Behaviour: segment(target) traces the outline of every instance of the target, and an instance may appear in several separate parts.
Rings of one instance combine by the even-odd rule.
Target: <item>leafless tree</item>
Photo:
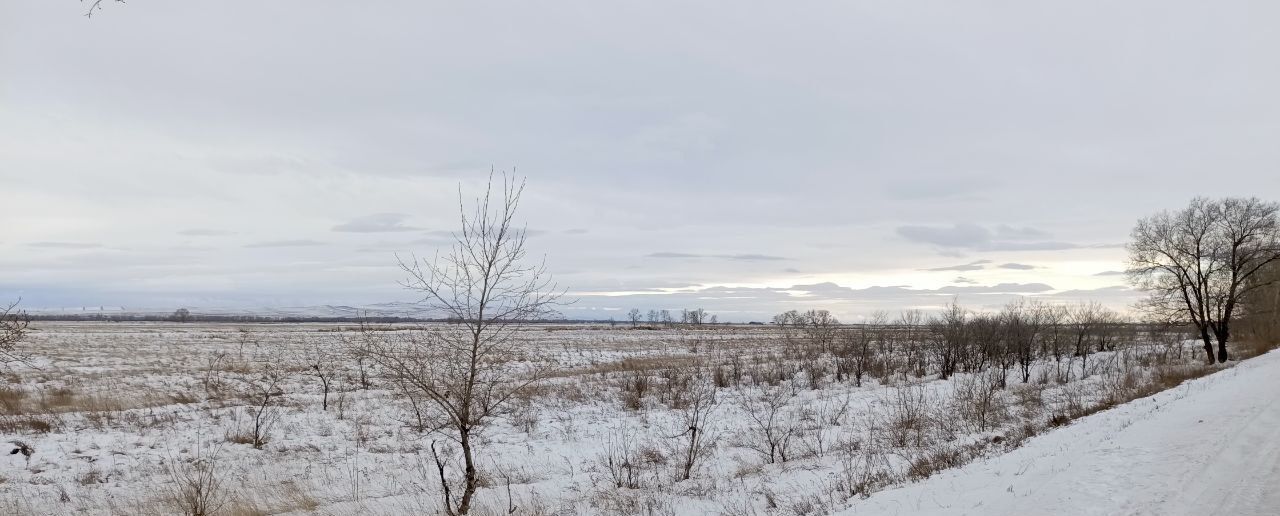
[[[690,386],[686,403],[677,412],[681,426],[681,433],[676,435],[681,440],[679,452],[681,459],[679,474],[680,480],[689,480],[696,463],[709,454],[715,442],[715,435],[712,426],[712,419],[718,405],[716,388],[708,382],[696,382]]]
[[[1072,309],[1069,316],[1072,355],[1081,359],[1081,379],[1087,375],[1087,365],[1089,355],[1094,352],[1094,343],[1097,339],[1103,323],[1108,317],[1108,310],[1095,302],[1080,304]]]
[[[275,353],[265,353],[255,358],[254,368],[246,375],[240,378],[243,390],[243,396],[250,402],[246,408],[251,419],[251,426],[233,440],[250,444],[256,449],[260,449],[269,441],[271,432],[281,416],[280,404],[285,393],[283,389],[290,379],[290,373],[283,358]]]
[[[628,318],[631,324],[631,328],[636,328],[642,319],[642,315],[640,310],[633,308],[628,313]]]
[[[459,192],[460,231],[454,234],[453,248],[431,260],[401,260],[401,266],[409,277],[404,286],[422,294],[432,310],[458,324],[426,326],[401,338],[384,338],[375,351],[378,362],[396,381],[417,391],[437,409],[447,437],[458,445],[462,458],[461,496],[455,501],[452,497],[453,487],[438,454],[437,461],[448,515],[468,514],[481,481],[477,468],[476,433],[509,406],[509,402],[541,377],[541,366],[517,364],[521,353],[515,335],[519,323],[551,317],[563,292],[558,290],[542,264],[526,264],[526,230],[516,226],[514,219],[525,183],[504,176],[495,195],[492,175],[484,196],[477,199],[470,214]]]
[[[1218,349],[1216,359],[1220,362],[1228,360],[1227,345],[1230,338],[1230,325],[1242,297],[1270,283],[1253,281],[1257,273],[1269,264],[1280,260],[1280,222],[1277,218],[1280,205],[1253,198],[1229,198],[1218,200],[1195,198],[1186,209],[1173,212],[1163,212],[1140,220],[1132,233],[1132,240],[1128,246],[1130,281],[1151,294],[1145,305],[1150,311],[1167,317],[1180,313],[1196,327],[1209,360],[1215,360],[1213,345],[1216,339]]]
[[[182,323],[188,322],[191,316],[189,309],[185,308],[181,308],[176,310],[172,316],[172,320]]]
[[[885,338],[885,326],[887,322],[887,314],[878,311],[867,323],[860,326],[841,329],[835,346],[836,362],[836,376],[838,381],[847,376],[852,377],[857,387],[861,387],[863,378],[871,369],[876,358],[877,345]]]
[[[342,368],[341,356],[340,351],[334,349],[331,342],[312,339],[307,342],[302,350],[299,358],[304,374],[313,378],[319,383],[322,389],[322,410],[327,411],[330,392]]]
[[[1023,383],[1027,383],[1030,379],[1032,367],[1038,359],[1039,343],[1043,338],[1042,334],[1045,329],[1046,307],[1041,303],[1022,298],[1007,305],[1002,313],[1008,338],[1008,352],[1019,366]]]
[[[29,323],[29,318],[25,313],[17,309],[18,301],[14,301],[8,305],[0,305],[0,359],[6,363],[27,361],[27,356],[20,351],[19,343],[26,335]]]
[[[958,364],[969,343],[969,334],[966,322],[969,317],[968,311],[958,305],[958,301],[954,300],[942,313],[932,318],[930,325],[932,329],[934,344],[932,348],[934,360],[938,367],[940,379],[947,379],[955,372]]]

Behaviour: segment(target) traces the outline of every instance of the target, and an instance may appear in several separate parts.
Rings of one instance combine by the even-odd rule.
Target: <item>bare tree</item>
[[[458,323],[423,327],[406,338],[385,338],[375,352],[380,365],[400,383],[415,389],[438,410],[447,437],[458,445],[462,458],[461,496],[456,502],[452,497],[452,487],[441,458],[436,455],[447,515],[469,514],[481,478],[477,470],[476,433],[509,405],[509,401],[541,377],[541,366],[518,367],[520,352],[515,336],[518,323],[552,316],[563,291],[558,291],[542,264],[526,265],[526,230],[515,225],[515,215],[525,183],[504,176],[496,197],[492,177],[483,197],[477,199],[469,215],[459,192],[460,231],[454,234],[453,248],[431,260],[401,260],[401,266],[409,276],[405,286],[424,295],[424,302],[440,315]]]
[[[19,350],[19,344],[26,334],[28,329],[29,319],[25,313],[17,309],[18,301],[14,301],[8,305],[0,305],[0,359],[7,363],[14,362],[27,362],[27,356]]]
[[[311,339],[306,344],[299,358],[304,374],[316,379],[322,389],[322,410],[327,411],[330,392],[341,370],[341,352],[333,349],[331,342]]]
[[[633,308],[628,313],[628,318],[633,329],[636,328],[642,319],[642,315],[640,310]]]
[[[1087,369],[1088,357],[1094,350],[1093,342],[1097,340],[1103,322],[1109,318],[1108,310],[1095,302],[1080,304],[1069,313],[1069,322],[1071,326],[1070,335],[1072,342],[1072,356],[1081,358],[1081,379],[1087,376]]]
[[[1280,222],[1277,218],[1280,205],[1264,202],[1256,198],[1229,198],[1218,200],[1195,198],[1186,209],[1175,212],[1163,212],[1140,220],[1134,229],[1129,247],[1129,276],[1133,284],[1151,293],[1145,305],[1150,310],[1166,318],[1180,312],[1196,327],[1209,360],[1214,361],[1214,339],[1218,346],[1216,359],[1220,362],[1228,360],[1227,345],[1230,338],[1230,325],[1242,296],[1270,283],[1251,281],[1257,273],[1269,264],[1280,260]]]
[[[189,309],[185,308],[181,308],[176,310],[172,316],[172,320],[182,323],[188,322],[191,316]]]
[[[270,434],[281,415],[280,403],[285,394],[283,387],[289,383],[290,375],[282,356],[269,352],[256,357],[254,369],[246,375],[240,378],[243,390],[243,395],[249,402],[246,408],[252,422],[252,426],[235,437],[231,440],[252,445],[256,449],[262,449],[270,439]]]
[[[699,381],[690,386],[687,402],[677,412],[681,426],[680,433],[673,437],[681,438],[679,453],[681,457],[679,473],[680,480],[690,480],[695,464],[710,454],[716,440],[712,426],[712,419],[718,404],[715,386],[708,382]]]
[[[966,323],[969,317],[968,311],[958,305],[958,300],[953,300],[942,313],[932,318],[930,324],[935,342],[932,348],[935,362],[938,367],[940,379],[947,379],[953,374],[969,343],[969,333]]]

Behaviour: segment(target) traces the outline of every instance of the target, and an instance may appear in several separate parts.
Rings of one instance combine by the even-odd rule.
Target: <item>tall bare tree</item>
[[[1129,247],[1129,277],[1133,284],[1151,293],[1144,306],[1162,318],[1189,320],[1198,331],[1209,360],[1215,360],[1213,343],[1217,342],[1217,361],[1222,362],[1228,359],[1227,344],[1231,336],[1230,326],[1241,299],[1253,290],[1265,287],[1269,282],[1252,281],[1266,265],[1280,260],[1280,221],[1276,218],[1280,205],[1253,198],[1229,198],[1218,200],[1197,197],[1184,209],[1174,212],[1163,212],[1140,220],[1134,229]]]
[[[496,193],[492,175],[483,196],[475,200],[470,214],[459,191],[460,232],[455,233],[452,248],[430,260],[415,258],[399,263],[409,277],[403,286],[420,293],[432,311],[458,324],[426,326],[414,332],[386,334],[376,352],[380,365],[401,385],[415,390],[436,409],[440,432],[457,445],[462,459],[461,486],[457,485],[446,472],[451,453],[441,454],[432,446],[448,515],[469,514],[480,480],[475,436],[491,419],[509,407],[509,402],[542,376],[536,361],[519,362],[522,354],[514,335],[521,323],[553,316],[563,291],[559,291],[542,263],[526,264],[526,230],[516,225],[515,216],[525,183],[503,175]],[[460,486],[460,495],[455,501],[453,492]]]

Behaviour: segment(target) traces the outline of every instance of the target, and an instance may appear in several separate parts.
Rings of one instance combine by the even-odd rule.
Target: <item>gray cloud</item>
[[[1105,271],[1096,273],[1091,276],[1099,277],[1122,276],[1126,274],[1125,272],[1121,271],[1109,270],[1111,271]]]
[[[103,244],[99,243],[83,242],[71,242],[49,241],[42,242],[37,242],[26,244],[31,247],[58,249],[87,249],[102,248]]]
[[[186,236],[222,236],[235,234],[230,231],[210,229],[200,228],[194,228],[183,230],[178,232],[178,234]]]
[[[1027,293],[1042,293],[1054,290],[1054,288],[1046,284],[1040,283],[1000,283],[1000,284],[988,286],[946,286],[937,290],[942,293],[967,294],[1016,293],[1020,294]]]
[[[969,263],[957,265],[923,269],[920,270],[935,272],[950,271],[958,271],[962,272],[967,271],[983,270],[986,264],[993,263],[989,260],[978,260]]]
[[[700,258],[704,255],[686,253],[668,252],[657,252],[646,255],[647,258]]]
[[[340,232],[371,233],[415,231],[421,228],[406,226],[402,222],[409,217],[399,213],[380,213],[360,217],[333,227],[331,231]]]
[[[961,276],[954,279],[951,283],[963,284],[967,284],[971,285],[973,284],[977,284],[977,281],[966,277]]]
[[[1041,230],[1030,227],[1014,227],[1007,225],[998,225],[995,229],[994,234],[995,238],[1006,240],[1041,240],[1049,237],[1049,234]]]
[[[897,233],[908,240],[918,242],[931,244],[943,247],[973,248],[988,243],[992,237],[991,232],[985,228],[974,224],[965,223],[947,227],[919,226],[901,226],[897,228]]]
[[[272,248],[295,247],[305,247],[326,245],[326,243],[318,241],[306,239],[301,239],[297,240],[281,240],[258,242],[244,245],[245,248]]]
[[[973,223],[959,223],[951,226],[899,226],[896,231],[898,235],[909,241],[930,244],[945,249],[950,248],[984,252],[999,251],[1042,251],[1105,247],[1110,245],[1085,245],[1049,240],[1035,240],[1049,236],[1043,231],[1028,227],[1019,228],[1001,225],[994,230]]]
[[[1012,270],[1031,270],[1039,268],[1033,265],[1010,262],[1011,263],[1004,263],[999,265],[998,268]]]
[[[785,260],[788,258],[777,256],[758,254],[698,254],[674,252],[657,252],[646,255],[647,258],[666,258],[685,259],[710,258],[737,261],[776,261]]]

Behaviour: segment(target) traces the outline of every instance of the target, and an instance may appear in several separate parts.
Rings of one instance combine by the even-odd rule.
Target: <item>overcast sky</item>
[[[1017,295],[1098,300],[1121,308],[1135,299],[1123,286],[1124,244],[1135,219],[1201,195],[1280,197],[1280,30],[1280,5],[1274,2],[1108,1],[1036,2],[477,2],[155,1],[114,2],[88,20],[75,0],[0,0],[0,299],[22,297],[27,308],[110,306],[140,308],[353,305],[414,299],[399,287],[395,252],[433,253],[456,225],[457,190],[474,194],[492,168],[528,177],[522,215],[532,233],[529,245],[577,300],[566,315],[618,319],[628,309],[703,307],[730,320],[762,319],[785,309],[826,308],[850,320],[878,308],[935,307],[955,296],[973,307],[996,306]]]

